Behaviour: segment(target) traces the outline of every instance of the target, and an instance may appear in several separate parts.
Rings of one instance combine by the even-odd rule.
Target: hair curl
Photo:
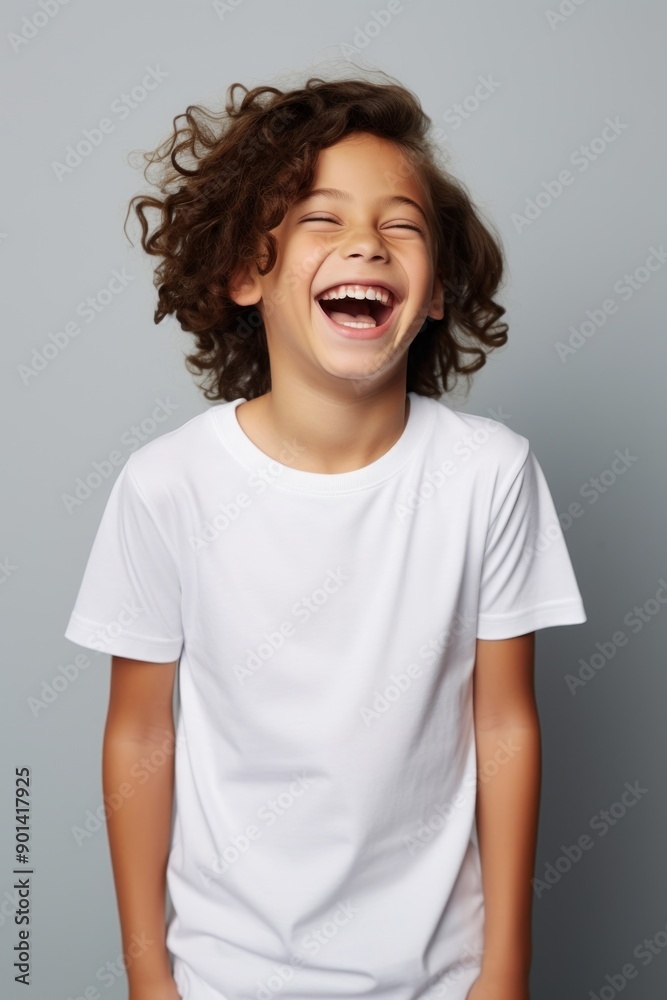
[[[276,264],[277,241],[269,231],[280,223],[293,200],[313,183],[318,152],[357,131],[386,138],[402,151],[428,196],[433,229],[436,270],[445,287],[445,311],[442,320],[428,318],[408,349],[406,391],[439,398],[463,375],[467,380],[486,363],[486,354],[506,343],[508,324],[498,322],[506,311],[493,297],[501,282],[505,260],[500,238],[476,209],[465,186],[440,161],[440,151],[430,135],[431,119],[424,113],[416,96],[397,82],[376,83],[358,78],[329,80],[311,76],[303,86],[284,91],[269,85],[248,90],[241,82],[230,85],[224,111],[216,113],[194,104],[173,119],[173,132],[154,150],[144,154],[146,179],[152,163],[160,166],[156,185],[162,197],[135,195],[130,202],[141,222],[141,245],[147,254],[160,258],[153,277],[159,294],[154,323],[174,313],[183,330],[195,334],[196,350],[185,356],[186,367],[194,374],[208,373],[200,387],[208,400],[252,399],[271,389],[269,356],[262,316],[256,306],[239,306],[229,295],[229,282],[239,266],[251,265],[264,275]],[[150,232],[145,210],[152,208],[160,211],[158,225]],[[238,106],[234,98],[237,87],[245,93]]]

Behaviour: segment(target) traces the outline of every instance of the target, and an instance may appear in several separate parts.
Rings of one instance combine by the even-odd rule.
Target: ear
[[[236,304],[245,306],[249,305],[253,305],[259,302],[261,298],[261,286],[255,269],[245,265],[238,268],[231,277],[229,284],[229,295]]]
[[[440,277],[436,275],[433,282],[432,297],[428,309],[428,316],[434,319],[442,319],[444,316],[444,288],[443,283]]]

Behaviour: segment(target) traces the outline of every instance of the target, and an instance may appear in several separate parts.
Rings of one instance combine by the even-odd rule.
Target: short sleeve
[[[176,558],[133,474],[130,456],[113,485],[87,561],[79,591],[64,635],[69,640],[83,646],[114,655],[156,662],[170,662],[179,659],[183,643],[181,616],[181,589]]]
[[[490,640],[509,638],[546,627],[584,623],[587,617],[559,520],[545,476],[530,446],[515,475],[510,474],[509,483],[503,486],[504,493],[492,513],[487,533],[481,576],[476,638]]]

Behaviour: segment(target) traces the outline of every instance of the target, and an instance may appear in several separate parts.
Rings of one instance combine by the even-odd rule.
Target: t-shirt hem
[[[478,616],[476,638],[486,640],[494,640],[513,637],[543,628],[584,623],[588,620],[583,605],[579,600],[542,605],[525,611],[517,615],[503,616]]]
[[[89,621],[73,613],[63,636],[69,640],[77,644],[103,653],[152,662],[170,662],[179,658],[183,647],[183,639],[163,639],[156,637],[149,638],[131,633],[125,633],[110,637],[101,637],[94,633],[105,630],[105,626],[101,623]]]

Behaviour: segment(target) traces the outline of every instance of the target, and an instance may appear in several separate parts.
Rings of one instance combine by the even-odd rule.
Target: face
[[[251,274],[231,292],[234,299],[240,305],[257,305],[263,316],[271,360],[272,380],[276,370],[321,386],[344,378],[363,391],[405,374],[408,349],[428,316],[441,319],[444,314],[442,282],[434,275],[434,243],[426,220],[427,200],[407,159],[388,140],[359,132],[320,152],[311,189],[293,205],[273,232],[279,245],[276,266],[266,275]]]

